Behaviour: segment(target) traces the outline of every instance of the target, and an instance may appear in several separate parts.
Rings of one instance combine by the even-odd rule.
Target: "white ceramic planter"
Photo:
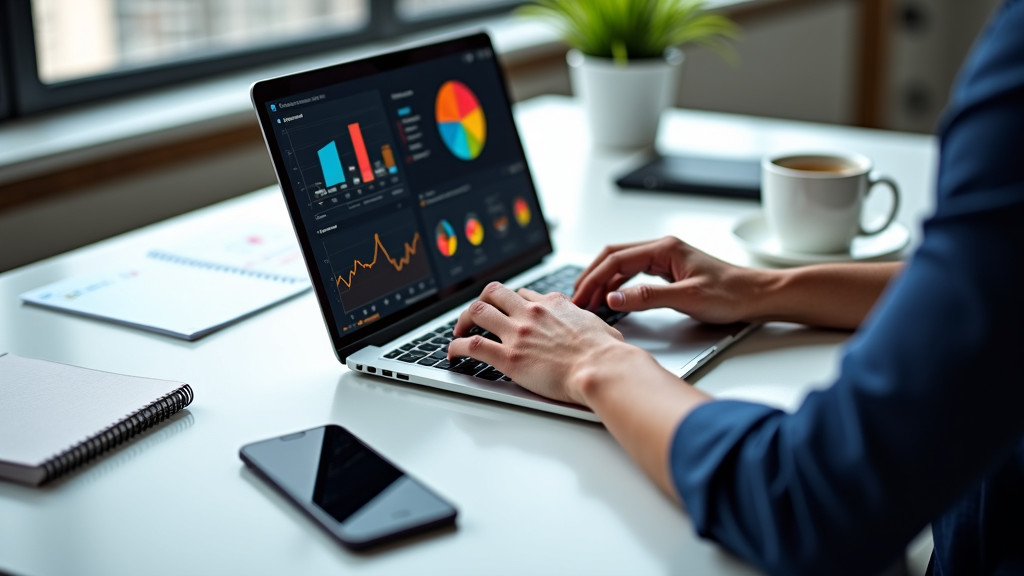
[[[683,56],[680,50],[672,49],[661,59],[631,61],[626,65],[620,65],[610,59],[587,56],[573,49],[567,55],[574,94],[583,101],[592,142],[597,146],[634,148],[653,145],[662,111],[671,104],[677,91]]]

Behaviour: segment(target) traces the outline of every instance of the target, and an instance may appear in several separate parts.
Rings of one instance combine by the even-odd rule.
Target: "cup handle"
[[[890,213],[882,224],[873,230],[868,230],[864,228],[863,224],[859,224],[859,235],[866,236],[876,235],[888,228],[895,218],[899,208],[900,202],[900,196],[898,186],[894,180],[886,176],[878,176],[876,177],[869,177],[868,186],[868,193],[869,195],[876,185],[881,184],[886,185],[891,191],[893,200]]]

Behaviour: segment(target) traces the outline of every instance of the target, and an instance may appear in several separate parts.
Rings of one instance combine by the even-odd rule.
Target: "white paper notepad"
[[[98,371],[76,366],[0,353],[0,478],[32,485],[40,484],[75,468],[170,416],[190,403],[193,395],[190,387],[184,383]]]
[[[168,249],[154,249],[117,267],[61,280],[21,294],[21,299],[28,303],[127,325],[189,340],[194,340],[307,290],[310,285],[300,251],[291,230],[283,227],[251,222],[234,230],[208,232]]]

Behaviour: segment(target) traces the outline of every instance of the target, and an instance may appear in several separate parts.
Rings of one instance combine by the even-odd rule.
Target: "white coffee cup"
[[[762,160],[762,202],[769,231],[776,237],[784,251],[825,254],[848,252],[854,237],[880,234],[893,222],[899,207],[899,192],[897,184],[889,177],[872,175],[872,161],[864,155],[852,153],[804,153],[800,154],[769,155]],[[891,207],[887,215],[871,228],[866,228],[862,223],[864,201],[874,186],[884,184],[892,193]]]

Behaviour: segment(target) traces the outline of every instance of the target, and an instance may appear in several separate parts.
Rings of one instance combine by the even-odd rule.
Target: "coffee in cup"
[[[802,154],[769,155],[762,162],[762,202],[769,231],[776,237],[785,251],[821,254],[848,252],[854,237],[880,234],[893,222],[899,207],[899,193],[897,184],[889,177],[871,175],[872,161],[863,155],[850,153],[808,153]],[[876,225],[866,228],[862,223],[864,200],[874,187],[880,184],[884,185],[892,192],[892,202],[888,214]]]

